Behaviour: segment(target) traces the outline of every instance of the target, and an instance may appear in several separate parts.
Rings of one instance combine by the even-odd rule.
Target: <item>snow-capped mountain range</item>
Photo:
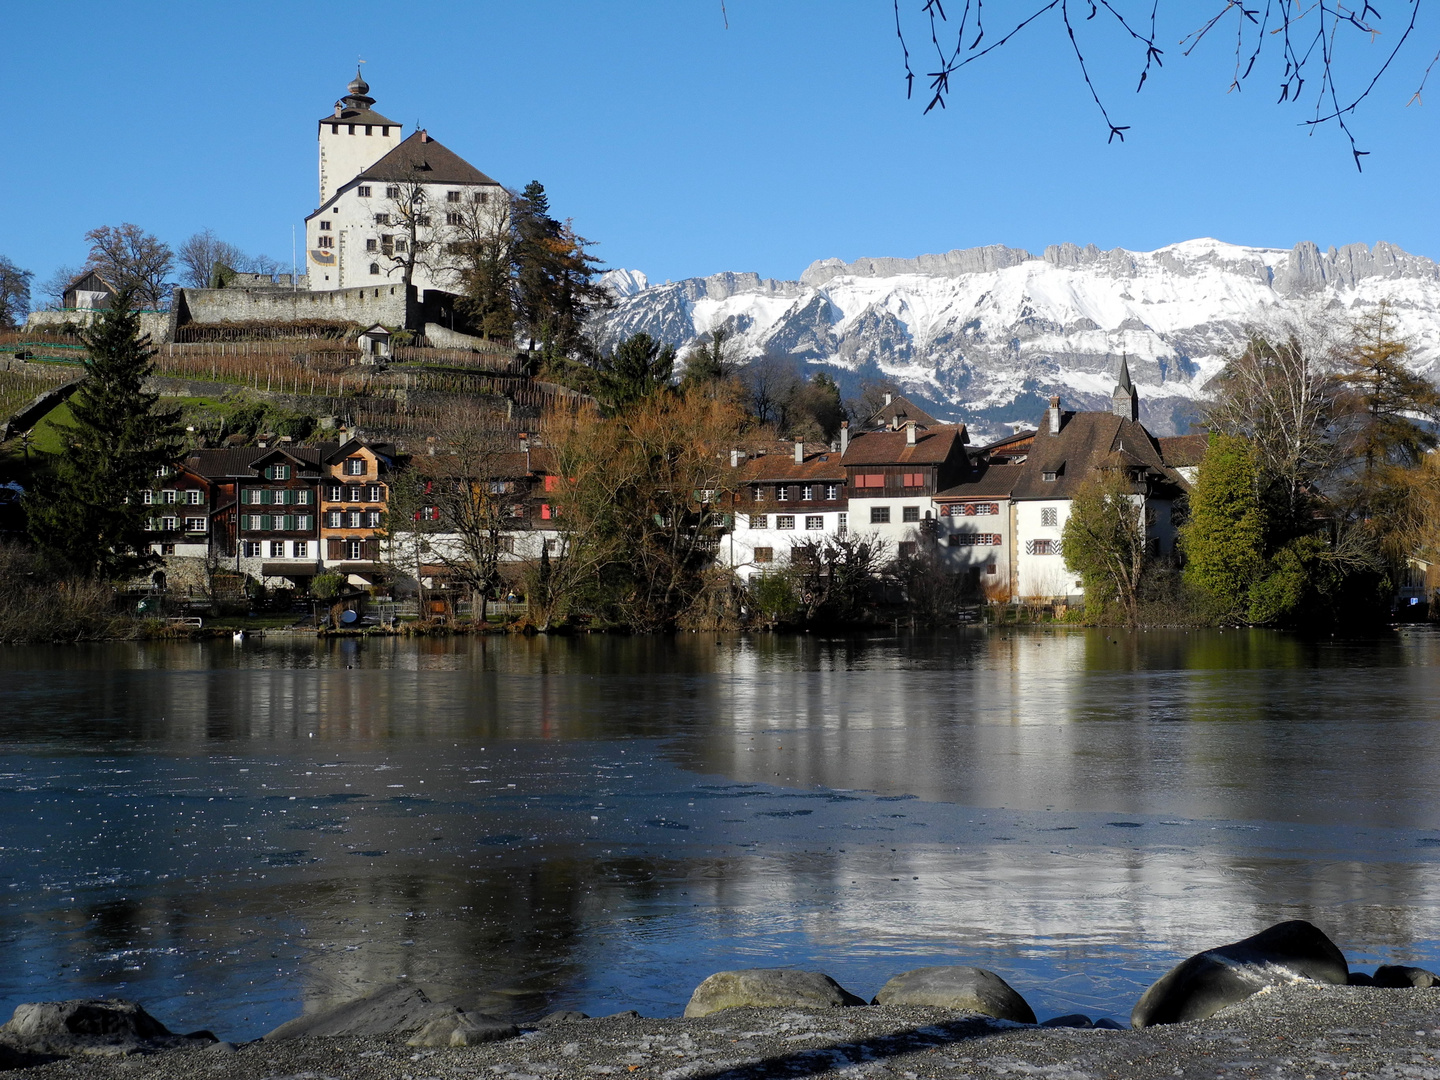
[[[639,330],[682,348],[719,325],[733,331],[737,361],[779,355],[831,371],[849,394],[865,379],[888,379],[938,417],[969,422],[979,436],[1004,434],[1009,422],[1034,422],[1049,394],[1059,393],[1068,407],[1105,408],[1123,354],[1141,394],[1142,418],[1157,434],[1183,432],[1227,354],[1243,345],[1248,328],[1294,321],[1340,333],[1381,300],[1391,300],[1417,370],[1440,376],[1440,264],[1382,242],[1322,250],[1309,241],[1287,250],[1244,247],[1201,238],[1146,252],[1058,244],[1037,255],[999,245],[917,257],[816,261],[795,282],[764,279],[753,273],[727,273],[653,285],[639,271],[615,270],[605,276],[618,301],[600,329],[604,348]]]

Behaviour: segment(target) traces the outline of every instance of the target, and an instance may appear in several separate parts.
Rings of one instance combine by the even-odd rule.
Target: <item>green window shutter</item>
[[[273,520],[272,515],[262,515],[260,519],[262,531],[271,531],[273,527]]]

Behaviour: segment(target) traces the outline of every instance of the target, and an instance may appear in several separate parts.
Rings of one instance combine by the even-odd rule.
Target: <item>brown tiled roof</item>
[[[966,481],[937,493],[935,499],[998,498],[1008,498],[1024,471],[1024,465],[988,465],[980,464]]]
[[[211,480],[240,477],[253,478],[255,474],[254,463],[280,449],[303,462],[319,467],[326,456],[334,451],[338,444],[328,443],[313,446],[282,444],[262,449],[257,447],[213,448],[196,449],[189,453],[183,462],[186,467]]]
[[[1110,467],[1144,468],[1153,478],[1183,486],[1183,480],[1165,465],[1157,441],[1139,422],[1107,412],[1068,412],[1062,414],[1062,426],[1059,434],[1052,434],[1047,419],[1038,430],[1026,462],[1018,467],[1022,472],[1013,490],[1014,498],[1072,498],[1095,469]],[[1054,481],[1045,481],[1043,473],[1058,473]]]
[[[972,456],[981,457],[987,457],[993,454],[1007,454],[1018,453],[1028,447],[1037,433],[1033,430],[1020,430],[1004,438],[971,450]]]
[[[498,183],[474,167],[437,141],[417,131],[356,177],[355,180],[387,181],[419,181],[427,183],[487,184],[492,185]]]
[[[332,113],[319,119],[319,124],[357,124],[384,125],[400,128],[401,124],[378,113],[367,107],[358,107],[347,105],[342,107],[341,113],[338,117]]]
[[[846,478],[846,472],[839,453],[827,451],[806,455],[803,462],[796,462],[792,454],[774,453],[751,458],[740,465],[735,471],[738,484],[780,481],[830,481],[843,482]]]
[[[917,430],[915,444],[907,445],[907,433],[904,429],[897,431],[864,432],[852,437],[842,462],[847,466],[918,464],[938,464],[949,459],[958,444],[965,443],[966,431],[964,424],[954,425],[939,425],[923,430]]]
[[[902,395],[893,395],[891,402],[882,407],[864,423],[867,429],[881,429],[890,428],[897,425],[903,427],[905,422],[912,420],[922,427],[933,427],[940,424],[939,420],[918,407]]]
[[[1158,441],[1164,462],[1172,467],[1198,466],[1208,448],[1209,436],[1203,433],[1180,436],[1160,437]]]
[[[422,475],[434,477],[453,477],[468,471],[484,471],[491,474],[487,477],[470,477],[474,479],[510,479],[555,472],[553,454],[549,449],[541,447],[533,448],[528,455],[517,450],[490,455],[481,455],[473,460],[458,454],[451,454],[443,447],[439,447],[434,455],[414,454],[408,460],[408,465]]]

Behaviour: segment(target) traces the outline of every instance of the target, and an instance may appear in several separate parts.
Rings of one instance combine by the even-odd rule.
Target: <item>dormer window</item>
[[[1053,482],[1057,480],[1059,474],[1055,471],[1043,471],[1042,476],[1043,480],[1047,482]]]

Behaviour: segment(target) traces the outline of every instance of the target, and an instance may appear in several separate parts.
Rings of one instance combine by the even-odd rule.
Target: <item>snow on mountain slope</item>
[[[735,334],[737,359],[785,356],[832,371],[849,393],[865,378],[888,378],[938,416],[966,420],[981,433],[1001,433],[1006,422],[1034,420],[1052,392],[1074,407],[1104,407],[1123,354],[1141,393],[1142,416],[1156,433],[1183,431],[1226,355],[1242,345],[1248,328],[1289,319],[1330,324],[1340,332],[1381,300],[1392,300],[1417,370],[1440,375],[1440,265],[1383,243],[1322,251],[1311,242],[1286,250],[1245,247],[1202,238],[1147,252],[1054,245],[1041,255],[997,246],[909,258],[826,259],[812,264],[797,281],[776,281],[748,273],[728,273],[649,286],[637,271],[613,271],[607,277],[618,300],[600,330],[602,348],[641,330],[682,348],[719,325]]]

